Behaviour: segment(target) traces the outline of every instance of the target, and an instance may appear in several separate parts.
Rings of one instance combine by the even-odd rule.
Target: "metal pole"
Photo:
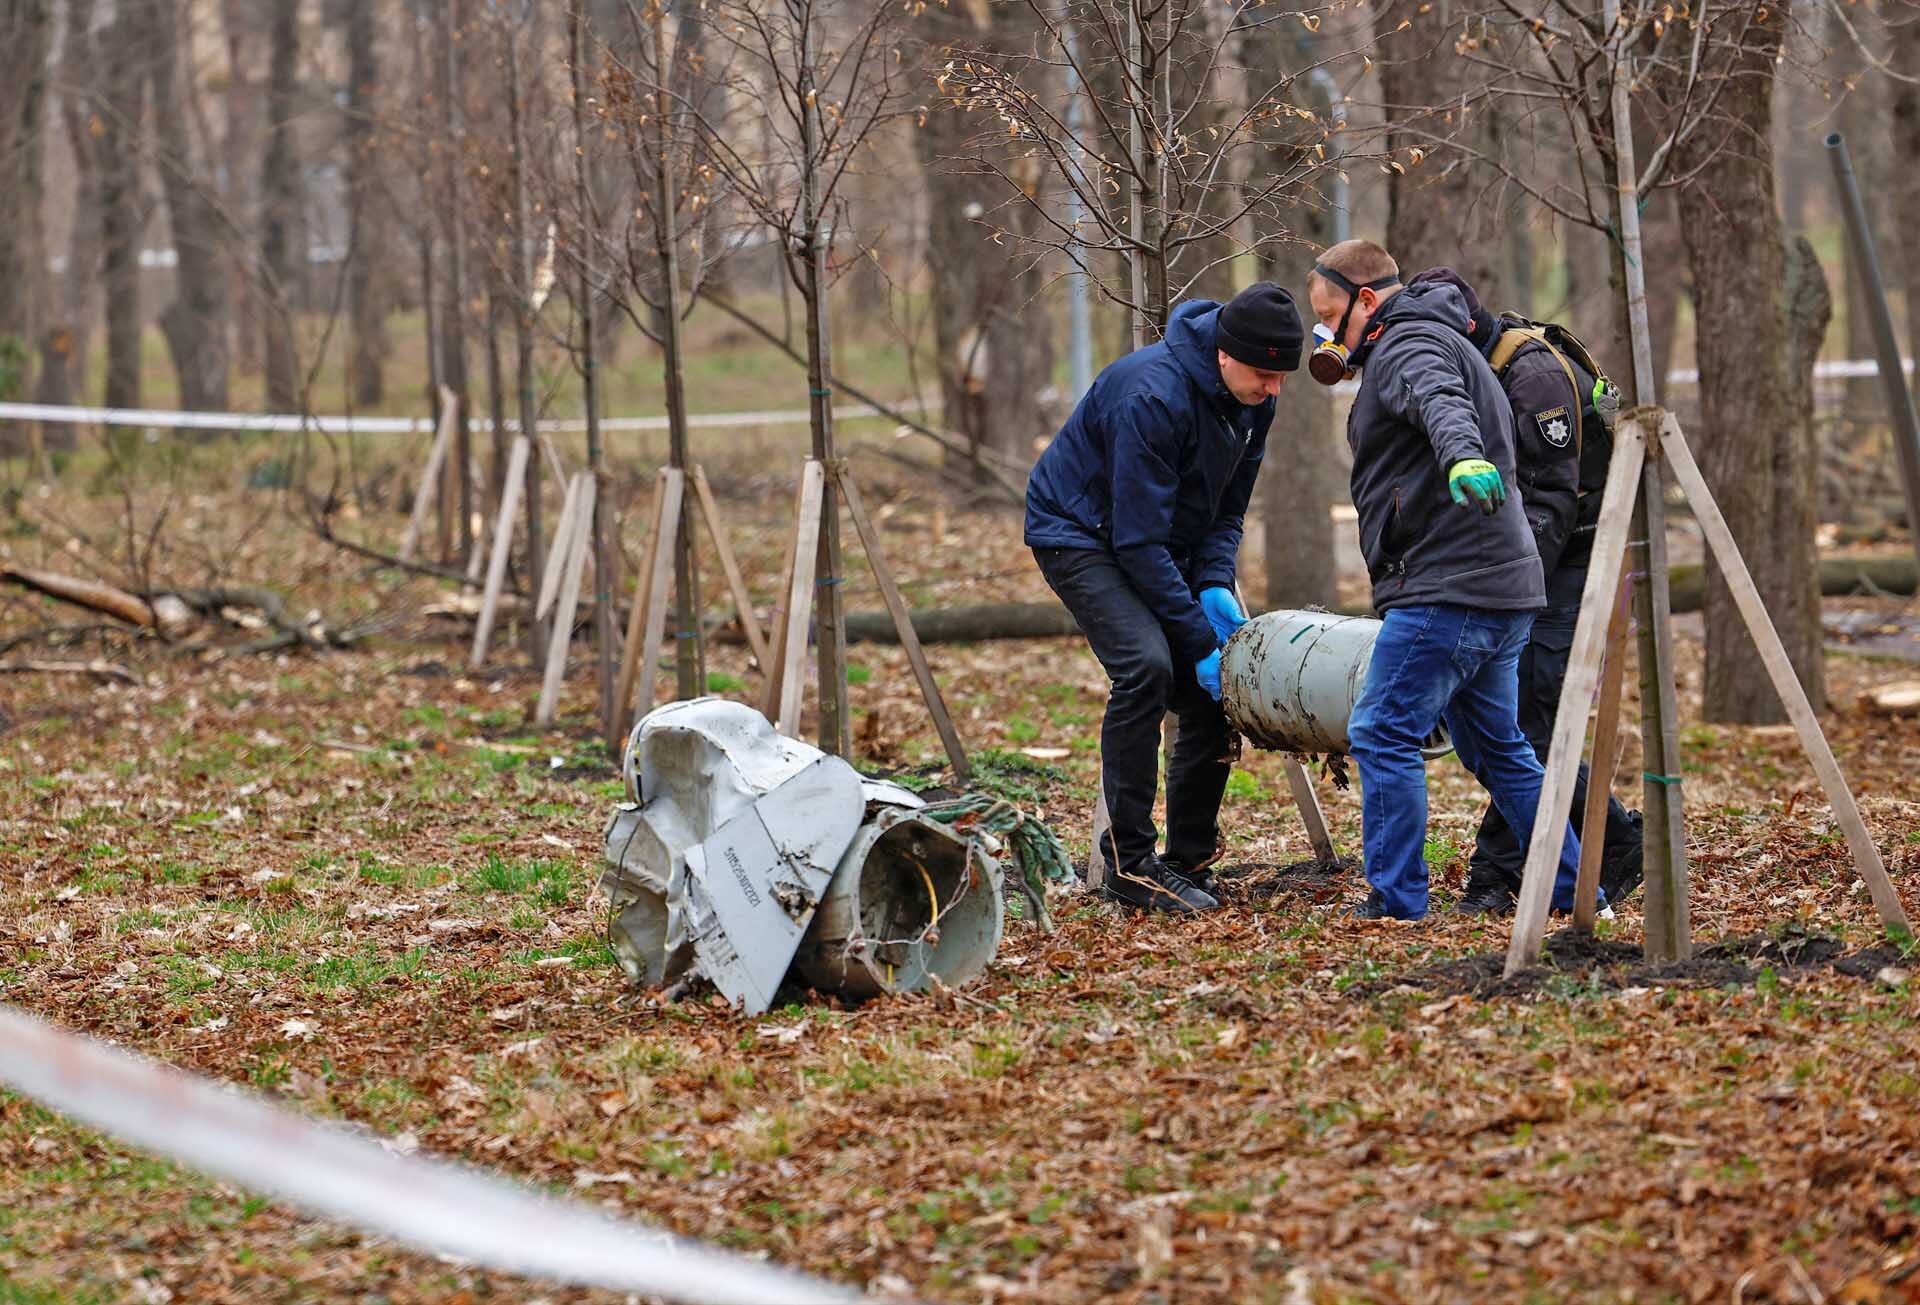
[[[1640,542],[1643,582],[1633,586],[1641,686],[1644,787],[1645,952],[1650,962],[1685,960],[1691,952],[1688,880],[1673,665],[1663,477],[1655,439],[1650,441],[1633,520],[1633,537]],[[1637,170],[1631,124],[1629,49],[1624,35],[1615,33],[1620,21],[1619,0],[1603,0],[1603,19],[1609,39],[1614,41],[1610,89],[1617,172],[1617,209],[1623,257],[1636,406],[1656,403],[1656,384],[1646,295]]]
[[[1909,528],[1917,556],[1920,556],[1920,419],[1917,415],[1912,391],[1905,378],[1903,361],[1887,301],[1878,257],[1846,143],[1840,132],[1829,133],[1825,141],[1833,167],[1859,282],[1864,290],[1876,346],[1880,375],[1886,393],[1889,417],[1907,506]]]

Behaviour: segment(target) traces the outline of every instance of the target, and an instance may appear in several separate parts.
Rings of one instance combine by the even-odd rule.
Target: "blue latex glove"
[[[1500,473],[1494,465],[1481,459],[1469,459],[1455,463],[1449,471],[1449,486],[1452,499],[1458,506],[1467,507],[1469,493],[1484,515],[1493,515],[1504,502],[1506,493]]]
[[[1215,586],[1201,590],[1198,599],[1218,639],[1223,643],[1244,624],[1248,619],[1238,600],[1229,588]]]
[[[1196,676],[1201,686],[1217,702],[1221,697],[1221,652],[1217,649],[1195,665]]]

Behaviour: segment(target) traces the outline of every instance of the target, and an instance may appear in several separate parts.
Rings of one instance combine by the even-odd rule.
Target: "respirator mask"
[[[1316,323],[1312,332],[1315,344],[1308,361],[1308,369],[1313,379],[1324,385],[1331,386],[1354,376],[1349,351],[1342,343],[1360,291],[1364,289],[1378,291],[1401,283],[1398,275],[1390,275],[1362,285],[1357,284],[1341,273],[1317,263],[1312,273],[1345,290],[1350,298],[1337,328],[1330,329],[1322,323]]]

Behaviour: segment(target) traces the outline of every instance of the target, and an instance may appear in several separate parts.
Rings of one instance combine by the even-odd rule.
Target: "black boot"
[[[1466,887],[1453,909],[1457,914],[1509,916],[1515,910],[1517,895],[1511,887],[1495,874],[1476,866],[1471,869]]]
[[[1600,878],[1600,885],[1609,903],[1617,906],[1643,883],[1643,840],[1640,834],[1642,817],[1640,812],[1630,812],[1628,818],[1633,823],[1635,837],[1617,844],[1609,843],[1604,850]]]
[[[1212,895],[1196,887],[1179,872],[1153,857],[1130,869],[1110,871],[1104,890],[1111,899],[1136,910],[1175,913],[1194,913],[1216,909],[1220,903]]]

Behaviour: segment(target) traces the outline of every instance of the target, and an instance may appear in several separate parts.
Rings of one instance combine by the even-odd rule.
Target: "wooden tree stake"
[[[843,458],[832,462],[832,481],[844,498],[869,563],[936,728],[957,778],[963,783],[971,779],[967,756],[927,661],[907,607],[882,551],[882,544]]]
[[[1337,854],[1326,819],[1310,774],[1303,763],[1290,754],[1283,757],[1283,767],[1292,796],[1303,823],[1316,860],[1331,867],[1337,860]]]
[[[756,662],[765,671],[770,668],[768,645],[752,607],[750,594],[732,549],[704,469],[697,463],[690,472],[698,503],[712,538],[744,631]]]
[[[803,470],[799,513],[795,528],[794,558],[787,601],[786,623],[778,692],[778,711],[775,723],[779,733],[797,738],[804,687],[803,666],[807,651],[807,632],[812,613],[819,540],[825,490],[823,462],[809,458]]]
[[[1662,449],[1688,499],[1769,675],[1806,750],[1849,845],[1856,866],[1885,925],[1910,930],[1909,919],[1822,730],[1730,530],[1701,473],[1675,419],[1669,416],[1663,430]]]
[[[631,610],[616,688],[616,707],[621,719],[616,753],[633,720],[651,710],[657,659],[665,623],[665,598],[673,550],[673,536],[677,532],[684,489],[684,473],[672,467],[660,469],[656,490],[653,521],[645,558],[635,580],[635,600]],[[636,695],[636,682],[644,692]]]
[[[1646,453],[1645,432],[1639,420],[1627,419],[1617,431],[1586,582],[1539,797],[1505,969],[1509,976],[1539,960],[1585,734],[1587,712],[1598,682],[1607,623],[1611,620],[1607,604],[1619,586],[1641,468]]]
[[[524,472],[531,450],[529,441],[522,435],[516,437],[509,455],[509,467],[493,535],[483,599],[469,662],[470,669],[478,671],[485,663],[489,642],[495,623],[513,539],[515,521],[525,480]]]
[[[1581,829],[1581,853],[1575,897],[1574,924],[1579,931],[1592,933],[1597,915],[1599,884],[1607,809],[1618,756],[1618,726],[1629,620],[1630,586],[1624,579],[1613,605],[1607,635],[1605,657],[1595,727],[1595,742]]]
[[[564,677],[573,626],[578,608],[582,574],[590,549],[594,501],[596,494],[595,483],[590,473],[582,472],[575,477],[575,512],[566,531],[564,557],[555,561],[564,571],[547,658],[543,686],[536,713],[536,725],[551,725],[555,718],[558,694]]]
[[[767,679],[761,712],[771,721],[777,721],[783,677],[788,620],[798,532],[788,532],[778,584],[769,618],[769,660],[761,667]],[[795,480],[794,521],[798,521],[805,493],[805,474]]]
[[[552,543],[542,575],[541,586],[536,600],[534,619],[543,622],[551,611],[560,589],[564,570],[572,545],[573,526],[579,507],[582,476],[576,475],[566,481],[560,516],[554,527]]]
[[[442,467],[447,455],[455,425],[457,402],[450,390],[441,386],[441,413],[436,435],[420,480],[412,512],[397,553],[401,560],[412,560],[428,515],[438,497]]]

